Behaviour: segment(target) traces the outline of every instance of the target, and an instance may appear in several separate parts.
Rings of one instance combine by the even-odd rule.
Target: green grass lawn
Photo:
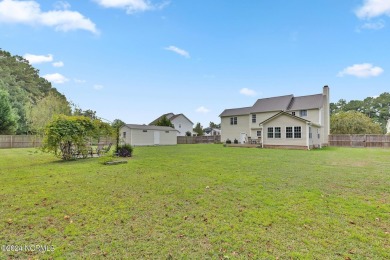
[[[390,150],[370,149],[328,148],[312,151],[237,148],[226,148],[221,145],[179,145],[171,147],[135,147],[133,158],[126,164],[107,166],[100,164],[98,158],[64,162],[49,154],[44,154],[33,149],[0,150],[0,245],[44,245],[53,246],[53,252],[14,252],[0,251],[0,258],[65,259],[87,258],[126,259],[220,259],[390,259]]]

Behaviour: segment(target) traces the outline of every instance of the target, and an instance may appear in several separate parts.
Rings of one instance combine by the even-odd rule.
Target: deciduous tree
[[[17,127],[17,117],[11,106],[11,104],[9,100],[9,96],[7,92],[3,90],[0,89],[0,134],[13,134],[15,131]]]
[[[331,134],[383,134],[383,131],[378,123],[373,122],[369,117],[364,114],[360,112],[354,111],[349,111],[345,112],[340,112],[331,116],[330,124],[331,130]]]

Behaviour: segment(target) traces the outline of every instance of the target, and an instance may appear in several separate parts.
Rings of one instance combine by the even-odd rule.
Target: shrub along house
[[[229,138],[232,142],[236,139],[239,143],[244,144],[248,143],[260,145],[262,147],[287,147],[309,149],[328,145],[328,137],[330,129],[329,108],[329,87],[325,86],[321,94],[296,97],[290,95],[260,99],[251,107],[247,107],[224,110],[220,115],[221,119],[221,141],[226,142]]]
[[[177,145],[177,130],[171,127],[163,126],[138,125],[136,124],[126,124],[120,128],[121,139],[121,143],[129,144],[133,146],[140,146],[163,145]]]

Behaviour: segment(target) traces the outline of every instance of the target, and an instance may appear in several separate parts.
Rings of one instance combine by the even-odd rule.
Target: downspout
[[[264,135],[263,128],[263,124],[259,124],[261,131],[261,147],[264,148]]]
[[[306,124],[306,142],[307,150],[310,150],[310,143],[309,132],[309,128],[310,124],[308,121]]]

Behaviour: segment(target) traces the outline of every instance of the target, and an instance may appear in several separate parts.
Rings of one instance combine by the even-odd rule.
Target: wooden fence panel
[[[42,138],[37,136],[31,135],[0,135],[0,148],[26,148],[37,147],[41,146],[42,140]]]
[[[211,143],[220,142],[221,140],[221,136],[219,135],[215,135],[217,136],[178,136],[177,139],[177,144],[192,144],[207,143]]]
[[[390,148],[390,136],[388,135],[329,135],[329,145],[332,146],[355,147],[373,147],[386,148]]]
[[[32,135],[0,135],[0,149],[3,148],[27,148],[40,147],[42,144],[43,137]],[[113,139],[109,137],[101,137],[99,141],[95,140],[91,140],[90,142],[95,145],[97,145],[97,143],[107,145],[110,143],[114,143]]]

